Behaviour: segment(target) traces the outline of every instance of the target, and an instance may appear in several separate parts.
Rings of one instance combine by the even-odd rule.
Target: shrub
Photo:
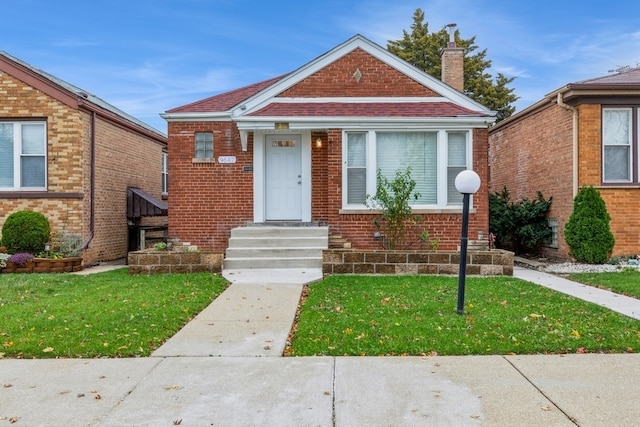
[[[59,254],[63,257],[77,257],[82,255],[82,240],[80,236],[76,234],[61,231],[53,234],[51,238],[51,251]]]
[[[413,215],[410,201],[419,199],[420,195],[413,191],[417,183],[411,177],[411,168],[402,171],[397,169],[394,179],[390,180],[383,176],[381,170],[377,170],[377,188],[375,196],[367,196],[367,208],[383,210],[381,216],[374,219],[374,224],[381,233],[384,249],[400,249],[404,247],[408,224],[422,220],[421,217]]]
[[[37,253],[43,250],[50,235],[50,227],[49,222],[45,216],[40,213],[27,210],[15,212],[8,216],[2,228],[2,245],[6,246],[9,253],[26,252],[33,253]]]
[[[532,200],[524,198],[517,202],[511,201],[509,192],[506,187],[500,193],[496,192],[489,195],[489,224],[490,232],[494,235],[496,247],[504,248],[513,251],[518,254],[525,253],[535,253],[539,251],[542,245],[551,238],[552,232],[548,224],[547,216],[551,206],[552,198],[546,200],[541,192],[537,192],[537,197]]]
[[[606,209],[606,205],[599,192],[595,187],[582,187],[574,199],[573,211],[565,227],[565,240],[569,246],[571,255],[578,261],[593,264],[599,264],[606,263],[609,258],[615,243],[615,239],[610,229],[609,223],[611,218]]]

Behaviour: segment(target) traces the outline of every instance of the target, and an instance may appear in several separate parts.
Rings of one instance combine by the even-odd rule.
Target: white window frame
[[[427,210],[440,211],[444,209],[461,209],[462,203],[448,204],[448,194],[447,177],[448,163],[447,136],[449,132],[457,133],[466,132],[466,169],[472,169],[473,161],[473,134],[472,129],[417,129],[410,132],[433,132],[437,134],[437,204],[412,204],[412,210]],[[382,130],[366,130],[366,194],[372,196],[376,193],[376,177],[377,171],[376,158],[376,136],[378,132],[409,132],[403,129],[386,129]],[[344,129],[342,137],[343,168],[342,179],[342,211],[355,211],[368,209],[365,203],[359,204],[349,204],[347,200],[347,141],[349,133],[362,133],[362,129]]]
[[[162,181],[162,194],[168,194],[168,153],[163,151],[162,154],[162,173],[161,171],[162,177],[161,176]]]
[[[24,121],[1,121],[2,124],[12,124],[14,128],[13,133],[13,186],[9,187],[0,187],[0,191],[47,191],[48,174],[47,135],[47,125],[46,121],[34,121],[26,120]],[[31,155],[34,157],[44,157],[44,181],[43,186],[36,186],[32,187],[22,186],[21,173],[21,169],[22,165],[21,160],[23,156],[22,151],[22,125],[33,125],[43,125],[43,133],[44,137],[43,144],[43,155]]]
[[[633,127],[633,117],[632,115],[633,109],[623,107],[611,108],[607,107],[602,109],[602,142],[601,146],[602,152],[601,154],[602,158],[601,168],[602,178],[602,182],[610,184],[615,183],[625,184],[634,182],[634,166],[637,162],[634,161],[635,155],[634,151],[633,136],[635,131]],[[628,122],[629,124],[628,139],[627,144],[623,145],[617,144],[608,144],[605,140],[605,123],[604,116],[607,111],[622,111],[627,113]],[[606,179],[605,174],[605,165],[606,147],[628,147],[629,149],[628,174],[629,178],[628,180],[614,179]]]

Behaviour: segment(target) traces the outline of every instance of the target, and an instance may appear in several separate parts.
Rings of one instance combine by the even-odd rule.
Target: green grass
[[[331,276],[323,281],[309,286],[300,310],[292,341],[285,353],[293,356],[338,355],[418,355],[431,354],[450,355],[527,354],[601,352],[640,352],[640,322],[598,306],[511,277],[467,277],[465,315],[457,315],[457,278],[442,276]]]
[[[141,276],[128,275],[126,268],[113,271],[87,275],[59,274],[0,274],[0,357],[27,358],[48,358],[61,357],[78,358],[147,356],[175,333],[222,292],[226,287],[226,281],[221,277],[206,273]]]
[[[590,273],[571,274],[566,276],[568,279],[607,290],[617,293],[640,299],[640,272],[635,269],[626,268],[616,272]]]

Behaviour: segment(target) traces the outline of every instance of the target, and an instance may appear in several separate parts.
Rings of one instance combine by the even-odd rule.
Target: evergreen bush
[[[506,187],[500,192],[496,192],[489,195],[489,225],[490,231],[495,237],[495,246],[510,250],[518,254],[539,252],[542,245],[552,237],[552,232],[548,224],[547,216],[551,206],[552,198],[546,200],[541,192],[537,192],[537,197],[532,200],[524,198],[517,202],[511,201],[509,192]]]
[[[610,229],[610,216],[607,211],[605,203],[598,190],[593,187],[582,187],[574,199],[573,211],[565,227],[565,239],[570,249],[571,255],[578,261],[593,264],[607,263],[615,244],[615,239]]]
[[[45,244],[49,241],[50,233],[50,225],[48,219],[40,213],[28,210],[14,212],[9,215],[5,221],[2,228],[2,245],[6,247],[9,253],[27,252],[33,254],[39,253],[44,250]]]

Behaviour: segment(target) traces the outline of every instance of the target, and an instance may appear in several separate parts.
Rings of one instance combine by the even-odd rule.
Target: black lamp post
[[[469,212],[470,196],[478,191],[481,183],[479,175],[475,172],[471,170],[464,170],[457,175],[455,179],[455,186],[458,192],[463,193],[463,211],[460,251],[458,290],[457,310],[457,314],[461,315],[464,314],[465,280],[466,278],[466,265],[468,234],[468,226]]]

